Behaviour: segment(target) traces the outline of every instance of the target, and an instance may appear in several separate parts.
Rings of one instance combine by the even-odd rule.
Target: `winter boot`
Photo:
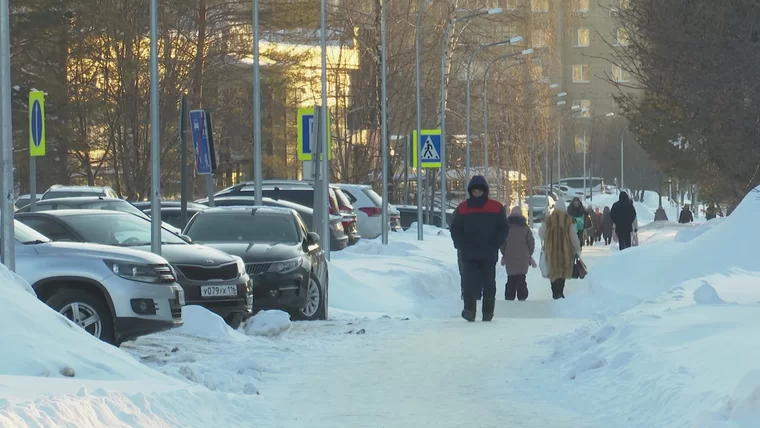
[[[473,322],[475,321],[477,305],[477,300],[472,298],[468,296],[465,296],[464,304],[464,308],[461,314],[463,318],[469,322]]]
[[[495,299],[487,299],[487,298],[483,300],[482,313],[483,311],[482,318],[483,321],[488,322],[492,320],[494,315],[495,303]]]

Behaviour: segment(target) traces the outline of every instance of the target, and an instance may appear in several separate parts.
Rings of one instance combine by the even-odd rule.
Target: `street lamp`
[[[484,174],[487,180],[489,176],[488,165],[488,119],[487,96],[487,87],[488,75],[492,65],[501,60],[515,57],[523,55],[529,55],[533,53],[533,49],[529,48],[517,53],[508,54],[498,57],[490,62],[487,67],[484,74],[483,96],[484,110]]]
[[[584,197],[585,199],[585,194],[588,189],[587,186],[587,144],[586,139],[585,130],[584,128],[583,149],[583,179]],[[592,131],[593,129],[593,125],[595,120],[599,118],[613,117],[614,113],[611,112],[606,114],[592,117]],[[581,111],[586,112],[590,109],[585,108]]]
[[[515,36],[508,40],[486,44],[481,46],[471,54],[467,61],[466,70],[466,175],[464,185],[466,189],[470,179],[470,169],[471,163],[470,159],[471,141],[471,75],[471,64],[477,54],[483,50],[490,47],[506,44],[515,44],[521,42],[524,38],[521,36]]]
[[[456,23],[466,21],[481,16],[494,15],[502,13],[502,8],[493,8],[449,20],[444,32],[442,40],[441,73],[441,120],[441,149],[440,153],[441,165],[441,228],[447,228],[446,215],[446,183],[447,175],[446,152],[446,134],[445,129],[446,107],[446,72],[447,48],[449,36],[452,29]]]
[[[630,125],[630,122],[623,130],[621,133],[620,144],[620,153],[621,159],[620,168],[620,186],[619,191],[622,191],[624,188],[624,136]]]
[[[561,126],[562,122],[567,115],[573,112],[581,110],[580,105],[574,105],[563,115],[562,115],[557,125],[557,182],[559,186],[561,178]]]

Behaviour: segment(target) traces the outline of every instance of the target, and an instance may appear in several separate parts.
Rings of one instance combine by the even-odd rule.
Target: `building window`
[[[582,65],[573,65],[573,83],[588,83],[590,78],[589,73],[589,67],[586,63]]]
[[[580,109],[576,115],[575,113],[575,117],[591,117],[590,100],[573,100],[573,107],[576,106],[580,107]]]
[[[578,134],[580,135],[575,135],[574,142],[574,146],[576,154],[577,153],[584,153],[587,147],[587,142],[586,135],[584,134]]]
[[[537,48],[542,48],[547,46],[547,40],[546,31],[543,29],[534,29],[532,32],[532,47]]]
[[[613,66],[612,72],[613,80],[616,82],[629,82],[630,78],[630,76],[628,72],[621,67],[619,66]]]
[[[628,34],[626,30],[621,28],[616,30],[616,43],[614,43],[618,46],[627,46],[629,43],[629,39]]]
[[[590,4],[590,0],[573,0],[573,10],[576,12],[588,12],[589,10]]]
[[[517,9],[518,5],[517,6],[518,0],[503,0],[499,3],[501,3],[503,9],[509,11],[513,11]]]
[[[548,12],[549,10],[549,0],[531,0],[531,8],[532,12]]]
[[[590,46],[590,30],[587,28],[578,28],[576,34],[576,47],[586,47]]]

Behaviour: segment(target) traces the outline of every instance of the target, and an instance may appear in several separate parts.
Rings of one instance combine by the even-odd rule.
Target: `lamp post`
[[[446,151],[446,132],[445,128],[446,110],[446,63],[448,58],[447,49],[450,33],[456,23],[466,21],[477,17],[489,15],[494,15],[502,13],[502,8],[492,8],[449,20],[444,32],[442,40],[441,71],[441,92],[440,96],[441,110],[441,149],[440,153],[441,163],[441,180],[440,184],[441,188],[441,228],[447,228],[446,215],[446,192],[447,188],[446,184],[447,174]],[[422,151],[418,149],[418,152]]]
[[[419,9],[417,13],[415,31],[415,52],[416,108],[416,130],[417,140],[421,139],[421,117],[420,62],[420,24],[423,12],[433,0],[426,0]],[[417,240],[423,241],[423,213],[422,206],[423,202],[422,183],[422,170],[421,166],[422,158],[422,151],[418,147],[416,160],[417,168],[417,175],[416,179],[417,185]],[[413,140],[412,144],[416,143]]]
[[[588,190],[587,185],[587,151],[588,145],[586,141],[586,132],[584,128],[583,149],[583,186],[584,192],[583,196],[585,200],[586,191]],[[615,114],[610,112],[603,115],[594,116],[591,123],[593,132],[594,121],[599,118],[611,117]],[[586,112],[589,109],[585,108],[582,111]]]
[[[466,70],[466,173],[464,186],[467,187],[471,176],[470,172],[471,162],[470,152],[471,150],[471,64],[477,54],[487,48],[507,44],[515,44],[521,42],[524,38],[521,36],[515,36],[508,40],[486,44],[481,46],[471,54],[467,61]]]
[[[582,109],[579,105],[574,105],[563,115],[561,117],[557,125],[557,182],[559,186],[561,179],[561,125],[563,121],[567,115]]]
[[[253,57],[253,107],[254,131],[253,135],[254,155],[254,163],[253,167],[254,173],[254,199],[256,205],[263,205],[262,176],[262,149],[261,116],[260,68],[259,51],[259,40],[260,36],[259,25],[259,0],[253,0],[253,45],[252,49]]]
[[[621,158],[620,169],[620,186],[619,191],[622,191],[624,188],[624,136],[630,125],[629,123],[621,132],[620,145],[620,154]]]
[[[387,245],[388,243],[389,222],[388,179],[388,146],[387,123],[387,0],[382,0],[381,23],[381,67],[382,71],[381,106],[382,170],[382,203],[381,222],[382,244]]]
[[[507,59],[523,55],[528,55],[533,53],[533,49],[529,48],[517,53],[513,53],[500,56],[490,62],[486,68],[484,75],[483,94],[484,114],[484,174],[487,180],[489,178],[488,161],[488,118],[487,95],[487,86],[488,76],[492,65],[501,60]]]

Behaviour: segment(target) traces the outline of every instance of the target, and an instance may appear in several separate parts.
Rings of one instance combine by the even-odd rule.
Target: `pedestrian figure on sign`
[[[509,233],[502,249],[502,255],[501,265],[505,267],[507,272],[508,278],[505,288],[505,299],[514,301],[516,296],[518,300],[525,301],[528,296],[528,291],[526,278],[535,248],[535,242],[532,230],[528,227],[527,222],[521,211],[520,207],[515,206],[507,219],[507,223],[509,227]]]
[[[496,289],[495,278],[499,252],[507,238],[509,229],[505,207],[496,200],[489,199],[489,186],[484,176],[474,176],[468,186],[469,199],[459,204],[455,212],[450,229],[452,240],[461,257],[461,273],[464,286],[464,307],[461,316],[469,322],[475,321],[477,309],[477,297],[483,294],[482,312],[484,321],[491,321],[494,313]]]

